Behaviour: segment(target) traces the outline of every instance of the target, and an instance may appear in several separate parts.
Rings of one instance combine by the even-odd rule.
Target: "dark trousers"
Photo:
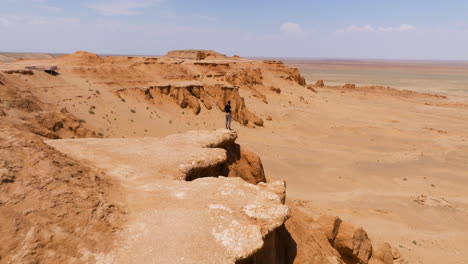
[[[226,113],[226,129],[231,129],[231,113]]]

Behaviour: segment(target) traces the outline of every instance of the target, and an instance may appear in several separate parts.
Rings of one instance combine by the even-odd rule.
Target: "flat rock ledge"
[[[285,190],[285,183],[281,181],[253,185],[239,178],[218,177],[222,171],[226,169],[227,151],[237,138],[237,134],[226,130],[195,131],[174,135],[165,138],[57,140],[45,142],[66,154],[100,169],[115,179],[121,187],[121,196],[128,213],[128,220],[111,252],[84,254],[83,261],[94,261],[98,263],[235,263],[254,258],[264,247],[266,237],[284,224],[290,215],[290,209],[284,204]]]

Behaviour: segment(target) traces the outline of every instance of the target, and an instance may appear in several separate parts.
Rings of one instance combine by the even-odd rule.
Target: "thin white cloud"
[[[0,15],[0,26],[5,26],[3,27],[9,26],[16,23],[21,21],[22,19],[22,17],[14,15]]]
[[[34,25],[79,25],[81,21],[76,17],[59,17],[37,16],[15,16],[11,15],[7,16],[0,16],[0,26],[8,27],[9,26],[16,26],[20,24],[25,25],[25,24]]]
[[[161,0],[119,0],[117,1],[110,1],[97,3],[89,5],[86,7],[93,9],[102,15],[107,16],[126,16],[133,15],[137,14],[139,9],[147,8],[154,5]]]
[[[405,32],[412,31],[416,30],[416,27],[412,25],[406,24],[401,24],[400,26],[394,27],[375,27],[371,25],[367,25],[361,26],[352,25],[342,29],[338,29],[337,32],[340,33],[364,32],[377,33],[383,32],[384,33],[401,32]]]
[[[217,19],[216,17],[208,16],[196,13],[190,14],[185,14],[183,15],[175,13],[177,12],[167,11],[164,11],[160,12],[160,15],[168,19],[181,21],[188,20],[207,21],[216,21]]]
[[[48,6],[47,8],[47,12],[48,11],[52,13],[59,13],[63,11],[63,8],[61,8],[54,6]]]
[[[36,25],[80,25],[81,20],[79,18],[71,17],[53,17],[35,16],[37,17],[32,17],[25,19],[28,23]]]
[[[290,22],[286,22],[281,25],[280,30],[285,33],[303,33],[303,31],[300,25],[296,23]]]
[[[457,26],[455,27],[462,28],[466,26],[466,24],[464,20],[463,20],[459,20],[457,21],[456,21],[455,25]]]

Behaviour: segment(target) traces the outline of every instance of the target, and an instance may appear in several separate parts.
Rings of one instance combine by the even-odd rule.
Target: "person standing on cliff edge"
[[[232,102],[228,101],[226,107],[225,105],[224,111],[226,115],[226,129],[231,130],[232,130],[231,127],[231,103]]]

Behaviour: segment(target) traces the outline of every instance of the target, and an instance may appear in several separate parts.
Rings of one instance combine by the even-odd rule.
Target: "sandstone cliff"
[[[49,147],[37,136],[16,129],[7,123],[1,125],[2,163],[0,187],[2,191],[0,206],[2,221],[2,245],[0,253],[0,262],[96,263],[242,263],[392,263],[391,247],[385,245],[375,251],[365,231],[331,217],[323,217],[316,221],[301,210],[296,204],[286,201],[286,184],[282,181],[267,182],[260,157],[234,142],[238,134],[223,130],[211,131],[194,131],[161,138],[48,140]]]
[[[0,187],[2,192],[0,197],[1,225],[0,263],[28,262],[45,263],[366,263],[389,263],[391,247],[387,243],[376,249],[363,229],[340,221],[333,217],[314,219],[294,202],[286,200],[286,183],[282,181],[268,181],[260,157],[236,142],[237,133],[223,130],[211,131],[193,131],[160,138],[143,136],[169,134],[177,130],[167,128],[184,122],[182,117],[189,116],[190,122],[209,122],[220,115],[225,103],[230,100],[233,106],[233,118],[248,129],[264,125],[265,109],[261,107],[272,101],[275,108],[281,107],[280,94],[306,90],[305,81],[296,69],[289,68],[277,61],[255,61],[238,57],[230,58],[212,51],[175,51],[161,57],[101,57],[95,54],[80,52],[58,58],[34,61],[20,61],[0,66]],[[302,105],[308,102],[301,96],[296,96]],[[142,131],[134,131],[139,125]]]
[[[108,136],[109,131],[114,131],[115,137],[129,126],[121,120],[133,120],[133,114],[143,106],[150,113],[138,123],[150,122],[155,118],[160,119],[180,113],[177,107],[190,110],[190,115],[197,115],[222,111],[228,100],[232,102],[233,119],[244,126],[253,127],[264,126],[264,121],[245,100],[246,96],[256,98],[261,102],[267,104],[268,98],[277,94],[269,88],[275,87],[276,91],[283,89],[303,89],[306,83],[298,70],[287,67],[281,63],[228,57],[212,51],[196,50],[173,51],[162,57],[101,57],[95,54],[82,51],[56,58],[29,61],[25,60],[2,64],[0,68],[0,110],[0,118],[7,117],[22,129],[52,138],[91,137],[98,135]],[[60,115],[61,109],[67,109],[66,117]],[[39,113],[41,122],[35,122]],[[167,122],[173,120],[168,117]]]

